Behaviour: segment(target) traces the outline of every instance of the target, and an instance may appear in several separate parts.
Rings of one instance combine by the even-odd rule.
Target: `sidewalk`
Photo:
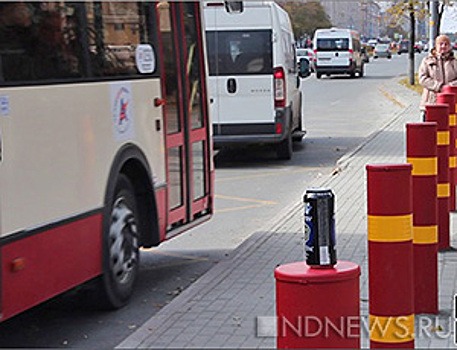
[[[302,242],[303,212],[301,196],[290,208],[285,209],[275,225],[253,235],[236,250],[230,260],[222,261],[198,280],[120,344],[116,348],[275,348],[276,342],[271,325],[275,315],[275,281],[273,273],[276,266],[303,260]],[[404,110],[354,151],[340,159],[338,170],[331,177],[317,180],[308,187],[330,187],[336,195],[336,231],[338,260],[347,260],[360,265],[362,272],[360,279],[361,297],[360,305],[362,319],[368,319],[367,231],[366,224],[366,164],[385,163],[405,163],[405,122],[419,122],[418,95],[397,83],[396,79],[384,87],[396,100],[406,106]],[[453,348],[453,296],[457,291],[457,252],[439,253],[439,315],[416,315],[416,322],[422,322],[421,318],[432,320],[434,329],[443,329],[438,332],[425,328],[421,334],[416,334],[415,348]],[[368,334],[362,326],[362,348],[369,348]],[[451,234],[452,229],[456,214],[451,214]],[[455,238],[451,236],[451,243],[455,247]]]

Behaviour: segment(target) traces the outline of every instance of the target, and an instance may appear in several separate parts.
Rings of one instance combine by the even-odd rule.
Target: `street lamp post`
[[[430,0],[430,12],[429,33],[429,47],[430,51],[434,46],[434,43],[436,38],[438,34],[437,31],[438,13],[438,9],[439,1],[437,0]]]
[[[410,32],[409,53],[409,81],[410,85],[414,85],[415,83],[415,73],[414,54],[415,32],[415,20],[414,5],[413,0],[409,0],[409,4],[410,26]]]

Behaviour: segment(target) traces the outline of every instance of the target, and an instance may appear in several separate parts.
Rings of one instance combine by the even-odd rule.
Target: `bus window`
[[[145,15],[141,13],[138,3],[134,2],[88,2],[86,5],[88,16],[88,28],[89,46],[92,58],[93,70],[95,76],[104,76],[129,75],[136,74],[135,57],[135,49],[137,45],[147,42],[147,33]]]
[[[198,43],[198,38],[196,30],[197,27],[195,15],[195,8],[193,3],[185,3],[185,11],[184,22],[186,34],[187,60],[186,70],[189,77],[190,88],[189,103],[192,125],[192,129],[203,127],[203,122],[201,94],[201,68],[199,64],[201,60],[199,56]]]
[[[72,7],[61,2],[29,3],[17,2],[0,3],[0,60],[1,66],[0,81],[26,81],[48,79],[56,79],[81,76],[78,59],[75,53],[75,38],[73,34],[74,12]]]
[[[103,77],[157,75],[157,70],[150,72],[139,72],[136,66],[136,48],[141,44],[151,44],[152,38],[148,24],[148,15],[152,8],[150,3],[124,2],[104,2],[87,1],[83,3],[58,1],[40,2],[12,2],[0,3],[0,82],[37,83],[52,80],[84,80]]]

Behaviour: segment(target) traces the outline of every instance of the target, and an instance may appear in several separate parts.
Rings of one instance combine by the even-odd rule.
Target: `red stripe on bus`
[[[57,227],[39,233],[5,245],[1,249],[1,259],[2,265],[0,289],[1,288],[2,321],[76,286],[101,274],[102,270],[102,214],[98,214]],[[16,261],[21,261],[23,266],[17,266]]]

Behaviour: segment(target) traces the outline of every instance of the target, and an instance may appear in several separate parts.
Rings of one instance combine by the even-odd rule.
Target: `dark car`
[[[398,54],[404,53],[408,53],[409,51],[409,40],[401,40],[398,45]]]
[[[369,63],[369,56],[366,46],[362,46],[361,50],[361,54],[363,62],[365,63]]]

